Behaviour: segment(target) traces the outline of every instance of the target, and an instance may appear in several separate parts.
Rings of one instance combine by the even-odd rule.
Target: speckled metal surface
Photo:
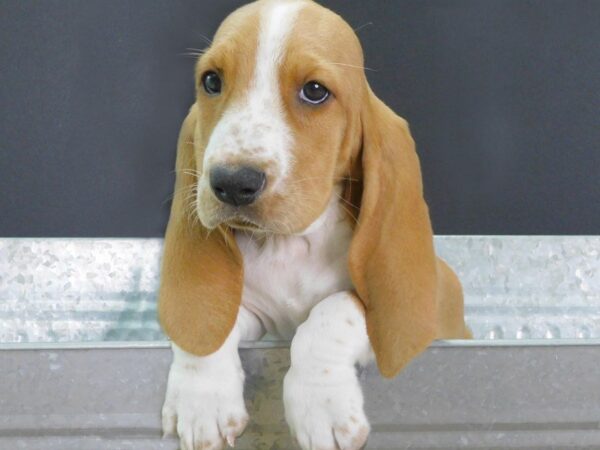
[[[466,319],[477,339],[573,339],[600,338],[600,237],[582,236],[461,236],[451,237],[436,238],[437,252],[457,271],[465,290]]]
[[[20,239],[0,238],[0,343],[36,342],[125,341],[160,341],[165,339],[156,322],[156,295],[162,239]],[[436,236],[436,249],[457,271],[463,283],[466,299],[466,316],[476,338],[493,340],[514,339],[571,339],[600,338],[600,236],[526,236]]]
[[[156,320],[156,293],[159,276],[159,263],[162,244],[161,239],[12,239],[0,239],[0,342],[54,342],[87,341],[160,340],[164,339]]]
[[[468,321],[479,341],[438,343],[416,359],[395,380],[383,380],[373,365],[359,373],[372,430],[367,449],[469,449],[600,448],[600,345],[582,345],[600,341],[600,237],[473,237],[436,237],[437,250],[458,271],[465,289]],[[160,439],[160,411],[171,354],[155,320],[161,240],[115,239],[0,239],[0,449],[88,450],[103,449],[177,449],[176,439]],[[246,399],[252,422],[235,447],[244,450],[295,450],[283,418],[282,379],[289,366],[289,350],[283,342],[242,343],[241,355],[246,371]]]

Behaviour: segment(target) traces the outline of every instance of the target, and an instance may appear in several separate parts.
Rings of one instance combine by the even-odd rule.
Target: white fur
[[[263,333],[262,326],[254,315],[241,306],[234,328],[225,342],[217,352],[205,357],[198,357],[186,352],[173,343],[173,359],[168,378],[166,396],[162,411],[163,434],[178,434],[182,450],[220,450],[227,443],[232,446],[247,424],[248,417],[243,398],[244,375],[237,349],[240,339],[258,339]]]
[[[244,260],[244,287],[242,297],[242,304],[259,317],[267,332],[287,340],[293,336],[297,326],[305,320],[313,306],[333,293],[350,289],[352,285],[347,268],[347,255],[352,229],[339,204],[338,198],[334,195],[328,207],[309,229],[298,236],[270,235],[264,239],[253,238],[252,234],[239,232],[235,236]]]
[[[248,163],[264,168],[269,180],[267,188],[275,192],[284,180],[292,164],[292,153],[293,139],[291,130],[285,120],[282,100],[280,94],[278,71],[287,38],[303,2],[299,1],[269,3],[262,14],[254,76],[248,94],[242,101],[228,109],[211,134],[204,156],[204,173],[208,173],[212,165],[225,164],[231,158],[237,159],[241,157]],[[205,185],[208,180],[201,180]]]
[[[325,299],[313,308],[307,321],[299,326],[291,347],[291,367],[284,380],[284,401],[286,418],[292,432],[303,449],[357,450],[363,446],[369,433],[369,425],[363,409],[363,396],[355,371],[355,363],[367,361],[372,357],[363,313],[349,292],[340,292]]]

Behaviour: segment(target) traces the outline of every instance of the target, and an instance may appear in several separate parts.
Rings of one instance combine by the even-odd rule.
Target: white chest
[[[243,305],[258,316],[268,332],[284,339],[291,338],[297,326],[305,320],[313,306],[333,293],[350,289],[352,285],[347,268],[347,255],[352,233],[351,227],[338,202],[334,200],[325,212],[304,234],[289,236],[275,235],[260,239],[254,239],[249,233],[237,232],[236,239],[244,260],[244,288],[242,296]]]

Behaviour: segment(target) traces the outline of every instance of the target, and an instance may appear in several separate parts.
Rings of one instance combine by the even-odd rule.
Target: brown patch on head
[[[293,230],[302,230],[317,218],[327,205],[335,185],[345,184],[347,178],[352,178],[353,161],[360,150],[360,110],[366,86],[363,69],[363,58],[361,46],[351,27],[339,15],[311,1],[301,9],[290,34],[280,68],[280,90],[286,117],[295,137],[293,148],[294,165],[287,181],[289,187],[281,198],[273,198],[268,212],[287,222]],[[321,105],[309,105],[299,98],[300,89],[309,81],[317,81],[329,90],[331,96]]]
[[[254,68],[259,30],[260,16],[260,8],[258,3],[252,3],[238,9],[231,14],[222,22],[215,35],[212,44],[197,62],[195,72],[199,126],[195,141],[197,154],[197,161],[201,162],[203,150],[205,149],[212,130],[227,108],[231,107],[245,92],[249,88]],[[214,71],[219,74],[223,82],[223,89],[220,95],[211,97],[206,94],[202,85],[202,76],[208,71]]]

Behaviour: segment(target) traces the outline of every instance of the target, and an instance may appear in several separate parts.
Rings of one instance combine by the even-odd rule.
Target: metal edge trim
[[[170,348],[170,341],[90,341],[85,342],[43,343],[0,343],[0,350],[70,350],[93,349],[159,349]],[[431,348],[498,347],[547,347],[584,346],[600,346],[600,339],[535,339],[513,340],[507,339],[505,340],[439,340],[432,343]],[[290,341],[279,340],[275,341],[242,341],[238,347],[242,349],[257,349],[286,348],[290,346]]]

